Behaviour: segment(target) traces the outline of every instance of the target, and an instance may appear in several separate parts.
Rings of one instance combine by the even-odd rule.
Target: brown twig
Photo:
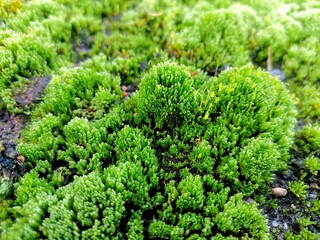
[[[271,50],[269,46],[268,51],[268,56],[266,66],[267,71],[271,71],[272,69],[272,59]]]

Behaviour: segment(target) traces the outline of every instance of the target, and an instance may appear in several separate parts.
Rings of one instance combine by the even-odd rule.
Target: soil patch
[[[44,90],[50,81],[51,79],[50,75],[45,77],[43,77],[31,78],[31,83],[29,87],[25,89],[18,91],[15,97],[16,102],[18,103],[19,107],[25,107],[30,105],[37,101],[42,95],[44,91]]]
[[[16,145],[15,141],[19,138],[21,130],[23,129],[27,121],[27,117],[24,115],[17,115],[12,113],[6,112],[0,112],[0,177],[6,175],[4,176],[8,177],[12,182],[16,176],[23,175],[24,172],[23,157],[19,155],[16,149]]]
[[[16,149],[16,141],[20,136],[21,131],[25,127],[28,120],[29,119],[27,115],[11,113],[7,111],[0,111],[0,176],[5,175],[13,181],[15,177],[19,175],[23,175],[24,171],[24,157],[19,154]],[[42,95],[51,78],[49,75],[45,77],[41,77],[31,78],[28,86],[21,89],[17,89],[16,92],[15,99],[19,107],[24,108],[30,106],[37,101]]]
[[[288,170],[282,173],[276,173],[274,182],[270,186],[270,194],[266,195],[266,202],[260,206],[262,209],[263,214],[266,214],[268,221],[268,225],[272,234],[278,238],[275,239],[283,239],[284,233],[289,230],[294,233],[299,233],[301,229],[297,219],[302,218],[309,218],[314,224],[309,226],[308,228],[312,233],[320,233],[320,217],[315,213],[310,211],[311,207],[311,202],[316,199],[319,199],[320,195],[320,188],[314,187],[315,186],[319,186],[320,182],[319,174],[316,176],[309,174],[303,179],[304,183],[308,185],[306,200],[300,199],[291,192],[290,191],[289,183],[295,181],[299,181],[302,173],[301,170],[304,169],[303,163],[304,163],[305,156],[300,156],[297,152],[293,151],[291,153],[291,159]],[[271,187],[280,187],[288,190],[288,194],[284,197],[277,198],[271,194]]]
[[[10,113],[6,111],[0,111],[0,142],[5,143],[10,141],[14,141],[19,138],[21,130],[23,129],[27,121],[28,117],[24,115],[18,114]]]
[[[5,175],[6,176],[13,181],[16,176],[22,176],[24,173],[25,168],[23,163],[24,159],[16,150],[16,145],[17,144],[12,141],[10,141],[6,143],[0,143],[0,150],[2,150],[0,156],[0,172],[1,176]]]

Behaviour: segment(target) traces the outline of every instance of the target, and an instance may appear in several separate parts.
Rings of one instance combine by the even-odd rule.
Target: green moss
[[[305,161],[305,165],[307,170],[314,175],[317,175],[318,171],[320,171],[320,159],[315,157],[308,157]]]
[[[12,0],[8,1],[1,1],[0,4],[0,14],[1,18],[0,20],[2,20],[2,18],[6,19],[10,14],[14,14],[18,13],[20,9],[23,5],[23,1],[21,0]]]
[[[80,14],[98,17],[106,16],[110,16],[119,14],[120,12],[129,8],[133,5],[133,1],[118,1],[114,0],[110,1],[105,0],[99,1],[92,3],[90,3],[84,0],[78,0],[74,1],[66,0],[58,0],[57,2],[66,6],[72,10],[77,14],[82,15]]]
[[[295,123],[293,105],[281,83],[260,71],[255,72],[250,68],[244,68],[225,71],[219,78],[204,82],[195,84],[185,68],[179,68],[174,64],[166,63],[155,68],[142,80],[138,97],[135,120],[135,124],[149,126],[154,132],[147,131],[164,150],[172,154],[175,150],[176,159],[172,163],[167,161],[166,156],[162,161],[165,165],[177,168],[191,164],[200,172],[211,173],[214,168],[222,180],[233,182],[234,189],[238,188],[242,191],[250,193],[259,187],[263,182],[272,180],[271,172],[284,167],[288,158],[287,149],[291,146],[293,133],[292,128]],[[204,139],[209,143],[201,153],[196,149],[203,146],[199,139]],[[181,147],[186,143],[195,148],[188,158],[190,149]],[[289,114],[287,119],[282,118],[284,113]],[[221,158],[217,166],[215,158]],[[238,178],[244,178],[245,182],[241,183]],[[288,135],[283,135],[281,129],[286,131]],[[202,153],[206,160],[202,161]],[[180,166],[175,161],[181,161]],[[197,86],[201,86],[198,91]],[[245,184],[248,180],[249,185]]]
[[[310,217],[305,218],[303,217],[299,218],[298,217],[297,221],[302,229],[305,227],[307,227],[311,225],[315,224],[315,222],[312,222],[310,219]]]
[[[232,231],[230,232],[237,233],[241,230],[245,228],[248,233],[247,237],[254,238],[258,238],[263,239],[268,237],[268,229],[265,223],[265,219],[255,207],[255,205],[249,204],[244,204],[242,201],[242,194],[236,195],[230,198],[229,202],[224,206],[224,210],[218,214],[216,218],[215,217],[215,222],[218,226],[223,232]]]
[[[192,167],[193,167],[199,171],[208,174],[212,174],[213,172],[213,167],[215,163],[215,159],[211,157],[211,146],[208,141],[201,141],[194,147],[190,155],[189,155]]]
[[[185,67],[179,67],[175,64],[167,63],[159,65],[151,70],[151,72],[143,78],[139,88],[140,88],[136,112],[135,121],[138,125],[142,124],[147,124],[152,129],[171,129],[182,124],[184,121],[190,121],[194,120],[197,103],[193,93],[194,91],[192,86],[193,84],[192,78],[190,78],[190,74]]]
[[[316,67],[320,65],[320,58],[319,53],[320,49],[320,45],[317,40],[314,36],[311,36],[298,43],[291,46],[284,58],[283,68],[287,76],[293,79],[301,84],[305,85],[306,82],[311,83],[317,83],[320,78],[320,70]]]
[[[37,195],[42,194],[51,194],[54,190],[54,188],[48,184],[48,182],[44,179],[39,177],[39,176],[35,171],[31,171],[23,177],[18,185],[16,185],[15,194],[16,198],[15,200],[15,204],[21,206],[28,202],[29,200],[30,199]]]
[[[271,54],[273,63],[277,64],[281,61],[283,57],[287,52],[289,46],[300,39],[303,31],[303,27],[299,21],[292,17],[290,13],[295,11],[300,7],[295,4],[287,4],[285,5],[281,5],[271,10],[263,19],[262,25],[257,35],[257,58],[254,60],[262,65],[267,60],[268,54],[268,49],[270,49]]]
[[[138,81],[141,74],[147,67],[149,61],[157,61],[160,57],[161,49],[175,28],[178,21],[182,16],[181,10],[175,2],[166,1],[143,1],[134,8],[124,12],[118,18],[105,19],[104,31],[99,33],[94,36],[94,43],[89,54],[91,56],[102,52],[106,55],[109,62],[108,66],[108,70],[121,78],[123,84],[130,84]]]
[[[316,151],[320,148],[320,128],[317,123],[313,125],[309,124],[305,126],[299,131],[297,131],[296,136],[296,144],[299,149],[304,152],[308,154],[312,153]]]
[[[316,200],[318,199],[312,201],[312,206],[311,211],[315,212],[317,215],[320,215],[320,200]]]
[[[166,43],[175,30],[179,28],[185,12],[187,10],[177,1],[171,1],[167,0],[153,1],[144,0],[137,5],[135,9],[131,9],[130,11],[124,12],[120,29],[125,30],[131,33],[144,33],[147,38],[151,39],[162,46]]]
[[[319,234],[310,232],[308,229],[304,228],[303,228],[301,232],[299,234],[295,234],[289,231],[285,232],[284,239],[287,240],[301,240],[305,239],[316,240],[319,238]]]
[[[307,194],[306,190],[310,187],[307,185],[302,181],[294,181],[289,183],[290,192],[291,192],[297,197],[303,200],[306,198]]]
[[[290,85],[291,91],[295,93],[297,100],[297,106],[299,111],[299,115],[298,117],[305,120],[305,122],[309,123],[313,121],[314,120],[319,120],[320,118],[320,110],[319,112],[320,100],[319,87],[315,84],[310,84],[306,82],[305,85],[301,86],[297,85],[294,83],[290,83]]]
[[[221,177],[229,181],[234,181],[237,187],[238,166],[242,176],[248,175],[244,178],[249,180],[250,170],[246,173],[246,162],[250,159],[259,159],[263,151],[257,149],[268,149],[268,155],[273,156],[270,160],[267,169],[273,166],[280,168],[284,165],[288,156],[285,149],[288,149],[292,143],[290,139],[293,134],[292,128],[295,123],[293,106],[286,92],[281,83],[259,70],[253,73],[251,68],[235,69],[223,72],[218,79],[214,79],[208,83],[204,94],[207,98],[206,103],[209,109],[203,112],[204,118],[208,122],[204,136],[206,140],[210,141],[213,147],[213,156],[218,158],[222,157],[221,166],[218,167],[218,171]],[[284,136],[280,129],[287,129],[289,135]],[[271,176],[265,172],[261,178],[265,180]],[[289,114],[287,120],[283,119],[283,113]],[[271,142],[277,143],[273,148]],[[251,158],[246,152],[253,154]],[[269,85],[264,85],[269,81]],[[265,104],[267,100],[270,104]],[[251,176],[256,175],[257,171]],[[251,186],[254,182],[250,181]],[[267,99],[263,98],[268,95]],[[264,168],[260,166],[261,170]]]
[[[106,69],[112,73],[112,74],[121,78],[122,84],[130,84],[137,81],[138,76],[145,70],[140,66],[142,63],[147,64],[151,59],[155,58],[159,50],[158,45],[156,44],[149,38],[143,33],[134,33],[136,34],[128,33],[123,33],[115,30],[112,35],[101,34],[97,34],[94,39],[94,43],[89,53],[90,56],[103,52],[107,57],[107,63]]]
[[[180,193],[181,194],[178,199],[176,203],[177,208],[180,209],[181,212],[187,209],[198,210],[196,209],[201,209],[203,206],[205,197],[204,196],[204,192],[201,179],[199,176],[189,176],[181,181],[178,186],[177,189]]]
[[[247,5],[251,7],[256,11],[260,14],[258,15],[264,16],[266,15],[276,8],[281,7],[279,6],[283,5],[283,1],[273,0],[270,1],[266,0],[257,1],[253,0],[240,0],[241,4]]]
[[[60,116],[65,121],[67,121],[75,116],[84,117],[94,117],[95,113],[102,111],[104,111],[109,108],[111,104],[122,97],[122,93],[120,89],[120,79],[112,76],[106,70],[96,71],[94,68],[82,67],[81,66],[72,70],[64,71],[61,75],[54,78],[47,90],[46,97],[41,105],[36,110],[34,114],[35,116],[39,117],[49,113]],[[101,58],[96,58],[95,61],[101,60]],[[79,109],[86,110],[84,111],[79,111]],[[92,111],[93,116],[89,115]]]
[[[317,6],[313,6],[303,2],[295,3],[291,1],[286,4],[277,1],[277,3],[268,3],[271,9],[268,12],[268,8],[259,8],[265,11],[262,21],[262,25],[257,34],[256,39],[256,55],[255,62],[261,65],[266,62],[268,55],[268,48],[271,52],[272,62],[280,65],[284,60],[284,67],[289,75],[298,75],[298,79],[305,75],[306,71],[303,65],[300,70],[301,63],[316,62],[315,53],[312,52],[312,48],[309,48],[308,44],[311,44],[317,48],[317,44],[314,42],[313,37],[315,33],[319,33],[319,19],[317,18],[318,12]],[[312,71],[311,75],[317,74],[316,71]],[[308,65],[312,70],[312,65]],[[259,3],[264,4],[261,0]],[[297,63],[300,63],[298,68]]]
[[[3,73],[0,78],[0,100],[2,105],[12,111],[18,112],[14,98],[14,92],[4,88],[11,88],[11,84],[20,77],[40,76],[52,73],[52,70],[56,71],[62,66],[70,66],[70,62],[82,60],[93,54],[95,50],[89,51],[94,45],[99,46],[99,38],[95,37],[104,30],[101,21],[100,17],[104,15],[110,15],[129,7],[133,4],[128,2],[121,4],[118,2],[97,2],[95,7],[88,7],[87,3],[80,1],[72,2],[66,1],[50,2],[46,3],[34,3],[28,2],[18,15],[6,20],[6,25],[0,29],[0,68]],[[143,60],[134,59],[130,67],[131,68],[135,60],[136,70],[142,61],[149,60],[142,55]],[[141,42],[133,46],[135,48],[145,41],[145,37]],[[117,44],[111,46],[116,48]],[[145,49],[149,49],[149,44]]]
[[[0,177],[0,200],[2,200],[6,198],[10,193],[12,193],[13,188],[12,179],[3,172],[1,168]]]
[[[9,30],[2,30],[0,33],[1,61],[1,65],[2,73],[0,80],[2,85],[8,86],[11,82],[13,78],[17,75],[28,77],[39,74],[48,73],[50,69],[55,67],[55,63],[54,58],[55,54],[54,51],[54,47],[51,43],[45,42],[46,43],[41,43],[40,39],[35,39],[32,34],[23,34]]]
[[[201,13],[201,17],[196,21],[191,22],[186,18],[184,28],[172,37],[169,42],[169,51],[175,56],[184,59],[191,60],[198,67],[207,70],[214,70],[219,67],[224,65],[239,66],[249,63],[248,41],[251,29],[246,20],[247,17],[251,21],[255,21],[255,16],[253,11],[248,11],[248,9],[235,8],[231,9],[212,10]],[[196,12],[194,14],[198,15],[200,13]]]
[[[157,239],[269,239],[266,220],[255,203],[247,203],[246,198],[254,198],[256,193],[264,195],[263,189],[273,178],[273,172],[286,168],[293,139],[296,113],[291,95],[281,82],[264,71],[250,67],[229,68],[212,79],[196,68],[201,68],[213,75],[221,65],[242,66],[251,62],[251,58],[259,65],[264,65],[270,48],[274,65],[282,64],[289,81],[290,90],[297,96],[300,117],[310,122],[318,119],[317,55],[313,50],[319,48],[313,34],[319,33],[318,4],[311,0],[292,4],[282,1],[210,1],[197,3],[193,1],[98,1],[91,3],[81,0],[27,1],[21,7],[12,9],[13,14],[6,15],[0,23],[0,97],[0,108],[22,113],[14,99],[16,89],[24,87],[30,77],[52,74],[52,79],[40,103],[31,114],[31,119],[20,140],[19,151],[25,158],[28,173],[14,186],[15,200],[1,201],[0,227],[1,239],[77,239],[82,238],[111,239],[142,239],[146,237]],[[307,155],[305,166],[310,173],[318,174],[318,124],[304,126],[296,135],[296,146],[299,153]],[[308,219],[300,219],[301,231],[299,235],[284,233],[287,239],[316,239],[317,235],[307,230]],[[306,197],[307,185],[301,180],[290,184],[291,192],[302,200]],[[128,98],[124,98],[120,86],[140,82],[139,91]],[[311,211],[319,212],[318,200],[314,200]],[[184,62],[190,68],[173,61]]]
[[[128,223],[127,229],[127,233],[126,235],[129,240],[142,239],[144,239],[143,230],[144,232],[143,224],[142,215],[141,217],[141,212],[136,212],[134,213],[133,213]]]
[[[282,83],[260,70],[255,70],[251,67],[236,68],[225,71],[217,78],[210,79],[205,75],[193,69],[170,62],[161,63],[153,67],[143,78],[137,94],[121,104],[120,80],[106,72],[106,58],[101,55],[71,70],[65,70],[59,77],[55,77],[48,87],[44,100],[33,113],[33,122],[23,133],[23,143],[19,145],[19,150],[33,170],[23,178],[16,191],[17,204],[24,211],[34,204],[37,198],[43,199],[43,210],[37,214],[37,222],[29,236],[43,235],[49,238],[74,238],[89,236],[104,237],[141,236],[147,228],[151,237],[180,239],[192,233],[192,237],[212,237],[214,225],[218,230],[216,237],[226,233],[230,237],[236,236],[265,238],[267,231],[265,219],[254,204],[245,204],[242,199],[272,180],[272,173],[285,167],[288,150],[292,142],[295,111],[288,93]],[[5,236],[13,234],[12,230],[23,224],[22,228],[29,226],[29,214],[19,213],[19,220],[6,224]],[[109,220],[103,212],[106,206],[112,211],[113,207],[119,207],[119,214]],[[121,221],[128,222],[128,228],[120,231]],[[151,224],[146,225],[141,220],[148,214]],[[88,109],[101,112],[91,115]],[[45,186],[46,192],[42,191],[40,186]],[[119,201],[116,206],[111,201]],[[25,236],[20,231],[17,236]]]
[[[71,71],[67,71],[61,76],[54,79],[48,87],[46,97],[43,103],[39,105],[33,114],[33,123],[24,131],[23,136],[24,141],[19,147],[19,152],[26,157],[29,167],[33,167],[42,174],[48,174],[47,177],[54,182],[53,185],[58,186],[65,185],[70,179],[71,172],[74,171],[81,175],[110,164],[112,156],[111,147],[108,139],[106,130],[112,132],[120,127],[122,119],[127,117],[122,109],[116,108],[109,112],[111,108],[122,96],[120,89],[120,80],[112,76],[101,68],[103,62],[99,62],[97,58],[84,64],[85,67],[80,67]],[[88,118],[92,119],[99,118],[99,121],[89,122]],[[109,115],[105,119],[103,115]]]

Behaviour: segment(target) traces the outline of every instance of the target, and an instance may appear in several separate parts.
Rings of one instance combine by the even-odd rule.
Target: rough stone
[[[288,191],[286,189],[279,187],[274,187],[276,188],[272,188],[272,194],[276,197],[285,197],[287,195]]]

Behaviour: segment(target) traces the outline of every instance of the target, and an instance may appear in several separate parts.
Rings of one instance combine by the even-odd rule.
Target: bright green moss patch
[[[305,240],[303,239],[317,240],[319,238],[319,234],[314,233],[310,232],[307,228],[302,228],[301,232],[299,234],[295,234],[289,231],[286,232],[284,236],[285,239],[288,240]]]
[[[7,109],[12,112],[21,112],[14,99],[15,93],[12,89],[13,83],[23,78],[29,78],[33,76],[43,76],[57,72],[60,67],[65,66],[70,66],[72,62],[82,60],[97,53],[94,49],[90,52],[91,48],[98,47],[101,51],[101,41],[99,37],[104,29],[101,19],[101,17],[119,14],[119,10],[124,10],[131,7],[133,3],[126,1],[122,3],[118,1],[111,2],[109,1],[99,1],[90,6],[84,1],[76,1],[72,3],[68,1],[49,1],[43,2],[27,2],[21,9],[18,14],[4,19],[0,26],[0,68],[1,72],[0,81],[0,105],[1,109]],[[147,61],[147,57],[142,57],[144,60],[136,59],[132,60],[130,64],[125,66],[130,73],[134,64],[137,72],[141,61]],[[13,13],[15,6],[21,1],[5,1],[5,3],[1,3],[1,9],[12,5]],[[135,48],[144,42],[145,38],[139,40],[129,41],[138,45],[129,44],[130,49]],[[110,49],[118,49],[117,44],[111,44]],[[150,44],[145,44],[144,49],[150,48]],[[104,51],[108,54],[112,50]],[[133,73],[128,74],[129,78]],[[138,74],[133,74],[135,78]]]
[[[138,125],[144,123],[153,129],[172,129],[179,126],[185,122],[192,122],[196,116],[197,105],[197,100],[194,94],[195,89],[192,87],[193,81],[187,68],[179,67],[175,64],[165,63],[151,70],[151,73],[146,75],[141,81],[136,112],[135,121]]]
[[[26,173],[15,185],[0,175],[0,195],[11,199],[0,200],[0,239],[230,239],[270,239],[268,225],[274,230],[273,222],[268,222],[253,199],[262,203],[274,176],[288,167],[290,152],[306,172],[298,179],[291,175],[289,198],[302,203],[305,199],[310,210],[310,218],[302,214],[297,222],[301,233],[286,231],[284,239],[316,239],[314,217],[319,211],[319,200],[309,200],[318,192],[314,183],[319,171],[320,133],[318,127],[319,113],[319,44],[315,36],[319,35],[319,4],[314,1],[219,1],[126,1],[47,0],[39,1],[6,1],[0,4],[0,69],[0,110],[30,114],[30,121],[19,139],[19,152],[25,159]],[[20,107],[16,96],[31,85],[32,79],[45,77],[51,80],[38,104]],[[287,86],[275,77],[251,64],[262,66],[267,65],[268,69],[282,68],[288,80]],[[303,126],[294,133],[297,114]],[[134,93],[125,90],[134,87],[139,83],[139,90]],[[272,198],[269,205],[277,205]],[[298,109],[296,113],[293,96]]]
[[[109,108],[111,104],[120,99],[122,95],[120,88],[120,79],[109,74],[104,68],[103,58],[95,58],[94,60],[84,64],[84,67],[81,66],[72,70],[68,70],[61,73],[61,75],[53,79],[51,85],[47,88],[46,98],[34,113],[35,116],[39,117],[50,113],[58,116],[65,120],[71,119],[75,116],[84,117],[94,117],[105,112],[105,110]],[[86,111],[78,111],[81,109]]]
[[[318,124],[314,124],[314,125],[309,124],[309,125],[304,126],[301,130],[296,133],[296,139],[297,137],[296,143],[299,148],[303,151],[308,154],[312,154],[319,150],[320,146],[320,128]]]
[[[191,23],[186,16],[185,25],[182,31],[172,36],[169,42],[169,51],[176,57],[193,61],[197,67],[207,70],[213,70],[223,65],[240,66],[249,63],[248,41],[254,30],[250,29],[246,18],[250,19],[250,21],[256,21],[254,12],[244,8],[243,11],[239,11],[239,8],[222,9],[216,10],[214,8],[211,10],[206,10],[204,14],[199,12],[195,12],[194,15],[202,14],[200,18]],[[226,41],[222,41],[222,39],[226,39]]]
[[[250,192],[255,189],[264,181],[271,178],[270,171],[273,167],[277,169],[285,166],[287,157],[287,150],[291,144],[295,112],[291,101],[281,83],[260,71],[255,71],[249,67],[225,71],[220,77],[204,82],[198,91],[192,78],[185,69],[167,63],[153,69],[141,82],[136,111],[135,122],[138,126],[144,123],[152,129],[155,140],[164,151],[171,153],[163,159],[165,165],[179,169],[190,164],[196,167],[200,172],[211,173],[215,168],[220,178],[233,183],[235,188],[240,188],[245,192]],[[201,143],[196,147],[196,139],[208,141],[207,149],[203,154],[207,156],[206,160],[197,163],[197,159],[202,158],[202,153],[195,156],[198,147],[206,143]],[[192,163],[184,160],[190,150],[190,144],[195,147],[191,157]],[[171,163],[164,159],[173,156],[181,163]],[[239,182],[240,175],[250,183],[250,187]],[[283,119],[283,113],[288,114],[288,119]],[[283,130],[288,132],[283,136]]]
[[[318,171],[320,171],[320,159],[316,157],[310,157],[305,160],[305,165],[307,170],[314,175],[317,175]]]
[[[122,238],[126,236],[146,236],[163,239],[174,238],[178,239],[216,236],[265,238],[269,235],[265,218],[253,203],[245,203],[243,199],[272,180],[273,172],[286,166],[288,150],[292,142],[295,112],[293,104],[283,84],[263,71],[248,67],[230,69],[222,73],[219,78],[209,78],[193,69],[171,62],[157,64],[143,77],[137,94],[123,103],[120,102],[121,94],[118,78],[106,73],[99,57],[87,62],[56,77],[49,86],[44,100],[33,113],[33,122],[25,131],[19,149],[32,169],[15,188],[16,199],[14,204],[22,210],[14,211],[17,220],[3,222],[3,236],[32,238],[42,236],[50,239],[63,238],[86,238],[91,235],[100,238]],[[41,198],[41,204],[38,211],[31,214],[26,212]],[[36,219],[30,226],[31,217]],[[16,232],[16,228],[25,229]],[[95,106],[102,101],[103,105]],[[32,230],[26,231],[32,225]]]
[[[296,181],[294,182],[290,182],[289,187],[290,187],[290,191],[297,197],[301,199],[305,199],[306,197],[306,191],[308,188],[308,187],[304,182],[300,181]]]
[[[2,72],[0,80],[0,83],[2,87],[8,86],[12,80],[12,78],[16,77],[17,75],[26,77],[46,73],[51,68],[55,68],[53,59],[54,55],[54,46],[49,43],[41,43],[35,39],[33,35],[29,34],[23,34],[15,32],[11,30],[4,31],[0,31],[1,61],[1,68]]]
[[[10,0],[8,1],[1,1],[0,4],[0,14],[1,18],[0,19],[8,17],[8,15],[13,14],[15,14],[19,12],[19,10],[23,5],[23,1],[21,0]]]
[[[132,7],[133,3],[133,1],[131,0],[127,1],[111,0],[106,0],[98,1],[91,3],[85,0],[67,1],[69,0],[58,0],[55,2],[57,2],[66,6],[72,10],[76,13],[80,15],[82,14],[85,15],[93,16],[97,17],[113,15],[117,15],[122,11]]]
[[[296,82],[300,82],[301,83],[305,82],[314,83],[319,83],[320,75],[320,71],[318,67],[320,64],[320,54],[319,56],[320,49],[320,45],[317,40],[315,36],[311,36],[298,44],[292,45],[284,59],[284,64],[283,68],[288,76],[294,78]],[[317,33],[320,34],[320,31]]]
[[[69,181],[67,177],[71,174],[70,170],[73,169],[79,174],[87,174],[89,169],[94,170],[103,166],[101,160],[112,156],[109,145],[106,141],[108,139],[106,129],[118,129],[124,116],[122,108],[115,108],[109,113],[111,106],[121,99],[120,82],[119,78],[114,77],[101,68],[101,58],[85,63],[86,68],[81,66],[70,71],[65,71],[61,76],[54,78],[47,90],[46,98],[33,113],[33,122],[23,134],[24,143],[20,145],[19,149],[29,160],[29,164],[42,174],[49,174],[54,186],[59,186]],[[90,122],[88,119],[97,119],[98,117],[99,121]],[[103,115],[109,115],[105,119]]]
[[[295,94],[297,99],[297,106],[299,110],[299,114],[298,117],[305,120],[305,122],[319,121],[320,117],[320,89],[318,85],[316,84],[311,84],[307,82],[302,86],[300,84],[300,86],[294,83],[290,83],[290,87]]]

